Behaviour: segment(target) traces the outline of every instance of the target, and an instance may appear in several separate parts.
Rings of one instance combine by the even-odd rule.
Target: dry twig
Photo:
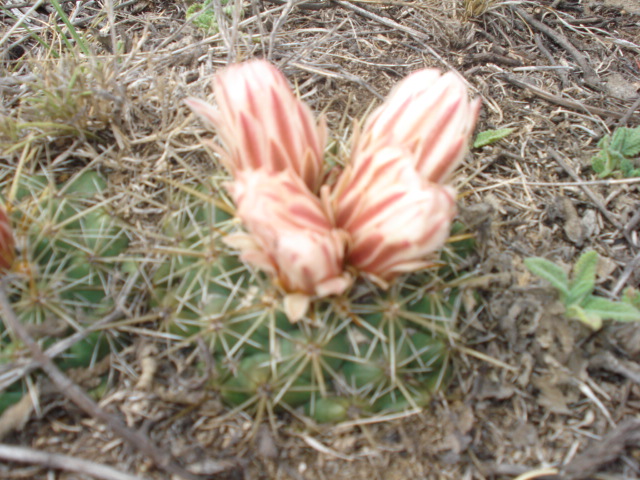
[[[586,84],[594,88],[600,89],[600,80],[595,70],[589,64],[585,56],[566,38],[562,32],[556,31],[532,17],[519,8],[514,8],[514,11],[529,24],[549,37],[568,52],[576,61],[582,69],[584,73],[584,79]]]
[[[629,361],[619,359],[610,352],[603,352],[598,354],[590,359],[590,366],[604,369],[619,374],[640,385],[640,365]]]
[[[352,11],[364,17],[375,21],[386,26],[400,31],[421,42],[423,47],[433,56],[451,70],[455,70],[448,62],[431,47],[423,42],[430,41],[427,34],[401,24],[393,20],[378,15],[344,0],[332,0],[332,2],[344,8]]]
[[[584,104],[575,100],[570,100],[554,95],[526,82],[508,74],[500,74],[499,78],[515,86],[526,89],[535,95],[558,105],[577,110],[604,117],[622,118],[626,113],[609,110]]]
[[[581,184],[580,187],[603,215],[614,227],[621,230],[622,226],[618,220],[595,195],[587,186]],[[576,182],[580,182],[580,178],[570,166],[563,159],[558,152],[551,148],[547,148],[547,151],[551,156]]]
[[[633,419],[622,423],[616,429],[605,436],[602,440],[588,448],[574,459],[562,469],[562,478],[569,480],[578,480],[590,477],[599,469],[606,464],[618,458],[624,451],[628,447],[636,447],[640,446],[640,419]]]
[[[625,126],[631,118],[636,111],[640,108],[640,95],[636,100],[619,120],[617,125],[620,126]]]
[[[0,458],[6,461],[33,464],[49,469],[54,469],[78,473],[105,480],[144,480],[143,478],[126,473],[108,466],[66,455],[46,452],[30,448],[0,444]]]

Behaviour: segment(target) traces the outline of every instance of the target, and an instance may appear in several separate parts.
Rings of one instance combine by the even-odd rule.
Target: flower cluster
[[[228,67],[213,79],[217,108],[193,97],[186,101],[193,111],[215,128],[223,146],[213,146],[234,178],[228,187],[247,232],[228,236],[227,243],[240,250],[242,259],[267,272],[285,293],[284,308],[291,321],[299,320],[305,313],[311,298],[343,293],[351,285],[354,272],[365,275],[383,286],[400,274],[425,268],[429,254],[445,243],[455,211],[455,191],[444,183],[464,156],[468,139],[474,127],[480,104],[479,100],[469,101],[463,81],[454,72],[443,74],[431,68],[415,72],[400,82],[387,99],[360,128],[356,125],[351,158],[333,186],[323,183],[323,154],[327,130],[323,120],[316,122],[308,107],[294,96],[282,74],[267,61],[256,60]]]

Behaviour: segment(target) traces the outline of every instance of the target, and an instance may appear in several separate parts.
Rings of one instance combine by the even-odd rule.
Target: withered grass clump
[[[95,141],[101,139],[101,133],[108,129],[124,100],[122,89],[116,79],[114,67],[108,64],[113,60],[89,59],[79,59],[71,55],[61,59],[29,60],[31,75],[21,84],[20,93],[13,98],[14,107],[10,114],[4,111],[0,120],[0,145],[9,153],[25,146],[54,141],[63,144],[72,140],[89,138]]]

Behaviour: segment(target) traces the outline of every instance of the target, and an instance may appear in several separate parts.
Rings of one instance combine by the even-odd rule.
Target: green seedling
[[[640,127],[632,128],[621,127],[616,129],[612,135],[607,135],[598,142],[598,146],[601,150],[591,159],[592,167],[600,178],[606,178],[617,174],[627,178],[632,177],[640,177]]]
[[[630,301],[613,301],[593,294],[596,283],[597,266],[599,257],[596,251],[588,251],[581,255],[575,265],[570,279],[562,267],[544,258],[535,257],[524,259],[525,266],[535,275],[549,282],[558,292],[560,300],[565,305],[565,314],[568,318],[577,319],[594,330],[601,329],[604,320],[613,320],[625,322],[640,321],[640,310],[633,303],[633,299],[638,300],[637,295],[633,298],[630,291]]]
[[[195,3],[189,7],[186,12],[186,19],[188,20],[193,19],[193,24],[197,27],[205,31],[206,34],[212,34],[218,32],[218,25],[214,9],[211,0],[200,3]],[[230,17],[233,15],[233,5],[229,5],[229,0],[222,0],[223,12],[226,15]]]
[[[478,133],[475,139],[473,144],[473,148],[479,148],[495,143],[511,134],[514,130],[511,128],[504,128],[498,129],[488,130]]]
[[[79,34],[64,11],[59,1],[60,0],[51,0],[51,3],[56,12],[67,28],[70,34],[76,43],[76,44],[86,56],[91,56],[91,52],[86,42]],[[64,42],[66,43],[70,51],[73,51],[73,48],[64,34],[62,37]]]

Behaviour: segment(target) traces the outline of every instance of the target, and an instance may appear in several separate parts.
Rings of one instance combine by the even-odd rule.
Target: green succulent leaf
[[[599,148],[604,149],[608,149],[611,143],[611,136],[609,135],[605,135],[604,137],[600,139],[597,145]]]
[[[107,188],[107,183],[103,176],[95,171],[89,170],[81,173],[70,180],[67,184],[65,189],[66,193],[74,194],[85,198],[89,198],[104,192]]]
[[[582,307],[587,314],[591,316],[598,316],[603,320],[607,319],[626,322],[640,321],[640,310],[629,304],[617,301],[613,301],[600,297],[594,296],[590,296],[582,303]]]
[[[601,177],[607,176],[607,175],[611,174],[611,170],[607,171],[607,173],[603,173],[607,170],[607,156],[601,151],[596,155],[592,157],[591,162],[593,170]]]
[[[602,165],[601,171],[597,172],[600,178],[605,178],[613,175],[615,171],[619,169],[620,165],[624,158],[620,152],[613,150],[608,149],[600,152],[597,157],[599,157],[601,160],[597,163]]]
[[[623,157],[620,161],[620,170],[624,177],[628,178],[635,177],[640,177],[640,168],[636,168],[636,164],[629,158]]]
[[[540,257],[531,257],[524,260],[525,266],[535,275],[549,282],[555,288],[559,291],[563,301],[569,297],[570,293],[568,277],[565,271],[561,267],[550,261]]]
[[[315,405],[307,407],[307,414],[311,415],[315,420],[321,423],[329,423],[342,421],[348,419],[349,402],[347,398],[333,397],[321,398],[316,401]]]
[[[596,282],[596,273],[599,257],[596,251],[588,251],[583,253],[576,263],[573,273],[573,277],[570,288],[569,294],[567,298],[567,304],[579,303],[592,293]]]
[[[509,135],[513,132],[513,128],[504,128],[500,129],[496,129],[488,130],[478,133],[474,142],[473,145],[474,148],[478,148],[495,143]]]

